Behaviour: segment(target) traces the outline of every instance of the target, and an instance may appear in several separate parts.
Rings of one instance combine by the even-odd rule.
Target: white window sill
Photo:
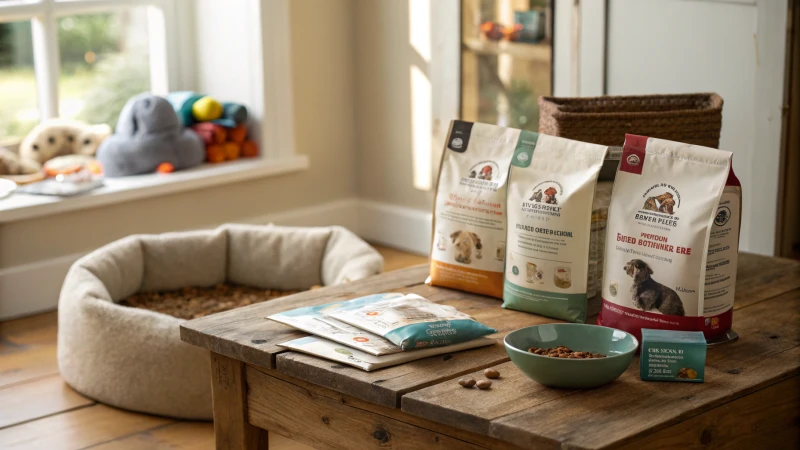
[[[4,223],[101,206],[111,204],[211,187],[293,172],[308,168],[309,162],[306,156],[298,155],[287,159],[277,160],[250,160],[246,159],[218,164],[206,164],[192,169],[166,174],[151,174],[105,180],[105,185],[86,194],[72,197],[59,197],[13,193],[8,197],[0,200],[0,223]]]

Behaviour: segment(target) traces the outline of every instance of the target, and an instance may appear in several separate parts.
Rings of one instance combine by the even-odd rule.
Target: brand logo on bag
[[[720,226],[724,226],[729,220],[731,216],[731,210],[725,206],[721,206],[718,210],[714,220],[715,225]]]
[[[500,171],[497,162],[488,161],[482,161],[474,165],[466,176],[462,178],[460,184],[472,188],[484,190],[496,191],[499,186],[504,174]]]
[[[529,157],[527,153],[519,153],[517,156],[517,160],[524,163],[525,162],[529,159]]]
[[[364,343],[365,342],[369,342],[369,339],[365,337],[357,336],[359,337],[355,337],[352,339],[356,342]]]
[[[364,315],[371,316],[376,316],[380,314],[378,311],[370,311],[372,312],[368,312]]]
[[[525,216],[528,218],[535,218],[543,221],[542,216],[551,216],[560,217],[561,213],[558,198],[564,194],[563,186],[558,181],[548,180],[540,183],[533,187],[523,199],[521,207],[521,211],[525,213],[532,213]]]
[[[681,196],[678,190],[672,185],[665,183],[658,183],[650,187],[641,197],[645,199],[642,207],[634,214],[634,219],[639,222],[645,222],[655,224],[659,228],[667,230],[677,226],[680,218],[679,216],[675,215],[681,203]]]
[[[628,156],[626,160],[629,165],[633,166],[637,166],[641,163],[639,156],[635,154],[632,154]]]
[[[463,142],[461,138],[456,137],[456,138],[453,139],[451,143],[451,147],[458,149],[462,148],[463,144]]]

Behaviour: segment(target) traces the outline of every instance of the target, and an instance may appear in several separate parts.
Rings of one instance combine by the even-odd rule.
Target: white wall
[[[734,152],[734,170],[743,183],[744,211],[740,249],[767,254],[773,254],[777,211],[777,193],[784,45],[780,33],[785,33],[786,3],[780,0],[729,2],[713,1],[643,0],[609,0],[608,34],[607,95],[703,92],[718,92],[724,99],[722,133],[719,148]]]

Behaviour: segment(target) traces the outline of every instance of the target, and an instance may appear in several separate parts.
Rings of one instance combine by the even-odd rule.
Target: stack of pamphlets
[[[497,331],[478,322],[450,306],[437,304],[415,294],[386,293],[367,296],[347,301],[297,309],[273,315],[268,318],[314,335],[278,344],[293,350],[325,358],[369,371],[435,355],[491,345],[495,343],[494,339],[483,337]]]

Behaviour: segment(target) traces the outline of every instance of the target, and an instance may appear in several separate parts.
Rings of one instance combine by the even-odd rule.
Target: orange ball
[[[258,156],[258,145],[253,141],[249,140],[242,143],[242,148],[241,155],[244,157],[254,157]]]
[[[227,142],[222,145],[224,150],[225,158],[227,160],[234,160],[239,158],[241,150],[241,145],[235,142]]]
[[[222,145],[213,144],[215,145],[208,145],[206,149],[207,161],[212,163],[216,163],[225,161],[225,152]]]
[[[159,173],[166,174],[171,173],[175,171],[174,165],[168,162],[165,162],[160,164],[157,168],[157,172]]]

